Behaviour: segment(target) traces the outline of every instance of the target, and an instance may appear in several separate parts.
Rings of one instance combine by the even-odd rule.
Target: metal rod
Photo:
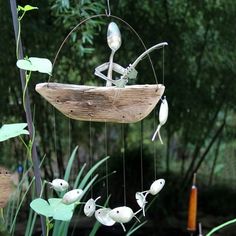
[[[36,194],[39,198],[41,191],[41,178],[40,173],[39,162],[36,147],[36,145],[33,139],[34,134],[34,130],[32,118],[32,114],[30,106],[30,101],[28,92],[26,89],[25,98],[25,113],[31,140],[33,141],[32,146],[32,157],[34,173],[36,185]],[[15,36],[16,43],[17,41],[19,27],[18,22],[18,16],[17,11],[16,0],[10,0],[10,4],[12,17]],[[18,46],[19,52],[19,59],[20,59],[24,58],[22,44],[20,36],[19,37],[19,48]],[[25,87],[25,83],[24,76],[25,78],[24,71],[20,69],[20,75],[22,90],[23,91]],[[46,235],[45,228],[45,221],[44,217],[41,216],[41,220],[42,230],[44,236]]]

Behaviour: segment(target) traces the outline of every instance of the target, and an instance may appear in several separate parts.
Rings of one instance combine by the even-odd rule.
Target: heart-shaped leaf
[[[46,73],[50,75],[51,75],[52,71],[52,65],[51,61],[45,58],[29,57],[31,58],[26,59],[22,59],[18,60],[16,64],[18,68],[23,69],[21,70],[34,71],[39,71],[41,73]]]
[[[53,208],[49,205],[47,201],[41,198],[38,198],[34,200],[30,203],[30,207],[38,214],[42,215],[46,217],[52,217],[53,215]]]
[[[24,129],[27,125],[27,123],[18,123],[14,124],[6,124],[1,127],[0,132],[0,142],[11,138],[16,137],[20,135],[25,134],[29,135],[29,131]]]
[[[73,215],[74,210],[75,206],[75,204],[73,204],[67,205],[63,203],[61,198],[50,198],[48,200],[52,209],[53,209],[53,219],[56,220],[66,221],[70,221]]]

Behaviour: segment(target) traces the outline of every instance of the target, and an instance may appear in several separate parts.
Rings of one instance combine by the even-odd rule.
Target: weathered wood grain
[[[4,208],[6,205],[14,189],[13,186],[13,182],[11,177],[11,173],[5,168],[1,166],[0,167],[0,208]]]
[[[165,87],[162,85],[131,85],[124,88],[113,87],[102,87],[79,85],[75,85],[55,83],[41,83],[36,85],[36,91],[41,95],[58,110],[68,117],[78,120],[104,122],[127,123],[131,123],[139,121],[146,117],[154,108],[164,92]]]

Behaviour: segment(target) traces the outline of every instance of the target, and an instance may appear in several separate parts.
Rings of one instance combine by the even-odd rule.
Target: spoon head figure
[[[50,183],[49,183],[55,191],[62,192],[68,189],[69,187],[69,186],[68,182],[62,179],[55,179]]]
[[[119,29],[116,23],[112,22],[108,25],[107,36],[107,41],[108,45],[111,49],[111,50],[115,52],[116,51],[120,48],[121,44],[121,34]]]
[[[66,193],[63,197],[62,202],[67,205],[74,203],[78,201],[82,198],[83,194],[83,190],[79,189],[76,189],[72,190]]]
[[[109,213],[112,210],[108,208],[102,208],[95,211],[95,218],[102,224],[106,226],[111,226],[115,224],[115,221],[114,220],[110,218]]]
[[[109,216],[115,221],[119,223],[126,223],[130,221],[134,216],[134,213],[132,209],[128,207],[124,206],[120,207],[118,207],[113,209],[109,212]]]
[[[159,193],[161,191],[165,184],[165,180],[163,179],[159,179],[155,181],[154,181],[151,186],[149,192],[150,194],[155,195]]]
[[[95,200],[91,198],[92,199],[89,199],[86,203],[84,207],[84,213],[87,217],[91,217],[94,213],[96,209],[96,205]]]

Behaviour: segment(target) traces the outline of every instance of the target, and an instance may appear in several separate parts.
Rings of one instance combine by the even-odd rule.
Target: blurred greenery
[[[107,154],[111,156],[108,167],[109,172],[118,171],[109,180],[109,190],[114,193],[112,198],[123,202],[122,191],[124,158],[126,161],[127,199],[132,199],[135,192],[143,185],[145,189],[155,177],[164,176],[167,182],[166,187],[158,198],[158,202],[150,213],[151,222],[158,220],[170,227],[175,225],[171,219],[175,216],[183,220],[177,224],[184,233],[189,189],[193,173],[198,172],[199,179],[200,199],[199,210],[208,214],[233,214],[230,204],[236,189],[235,126],[236,85],[235,81],[236,67],[236,48],[234,44],[235,38],[236,4],[235,0],[207,0],[203,1],[159,0],[136,1],[132,0],[110,0],[112,14],[120,17],[129,23],[140,35],[148,47],[166,40],[169,45],[165,48],[164,68],[163,64],[163,50],[151,54],[159,84],[164,82],[170,111],[168,121],[161,131],[163,136],[164,146],[157,141],[152,143],[151,138],[158,122],[158,107],[142,122],[127,125],[84,122],[70,120],[62,115],[47,103],[34,90],[35,84],[49,80],[46,75],[33,74],[29,89],[36,133],[36,140],[39,156],[46,155],[41,175],[47,180],[64,175],[69,155],[75,145],[79,145],[79,152],[73,170],[74,176],[85,162],[90,166],[98,159]],[[78,29],[68,40],[60,53],[55,65],[51,82],[103,85],[93,74],[96,66],[108,61],[110,52],[106,42],[106,33],[107,25],[112,19],[119,25],[122,35],[122,46],[113,59],[120,64],[126,66],[134,60],[144,49],[135,35],[121,22],[114,18],[105,17],[92,19]],[[22,21],[22,38],[24,55],[49,58],[52,62],[60,45],[71,29],[83,19],[94,14],[103,14],[107,7],[105,1],[80,0],[82,1],[66,0],[34,1],[26,1],[40,9],[28,13]],[[1,93],[0,108],[1,124],[10,123],[25,122],[25,116],[22,104],[22,93],[18,71],[16,67],[15,42],[9,2],[0,1],[0,53],[0,89]],[[15,139],[0,144],[0,164],[7,166],[13,170],[27,158],[27,153],[19,140]],[[138,74],[137,83],[156,83],[149,62],[146,58],[137,66]],[[16,2],[24,7],[25,2],[20,0]],[[219,199],[228,203],[218,204]],[[153,230],[158,230],[154,222]],[[108,171],[104,167],[103,174]],[[119,185],[119,194],[116,193]],[[227,202],[224,194],[227,193]]]

